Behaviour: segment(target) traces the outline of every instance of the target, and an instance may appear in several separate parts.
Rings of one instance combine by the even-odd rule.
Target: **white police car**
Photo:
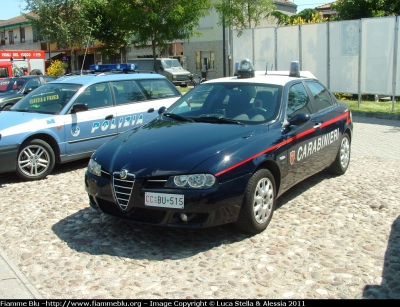
[[[41,86],[23,98],[9,110],[5,112],[0,112],[0,173],[16,171],[17,175],[26,180],[36,180],[44,178],[53,170],[55,163],[62,163],[88,157],[101,145],[113,137],[131,128],[145,124],[157,116],[157,111],[162,105],[167,107],[177,100],[181,95],[174,85],[163,76],[156,74],[102,74],[97,75],[67,76]]]

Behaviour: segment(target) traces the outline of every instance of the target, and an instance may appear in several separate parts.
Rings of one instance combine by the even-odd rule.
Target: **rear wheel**
[[[265,230],[270,222],[275,209],[276,197],[276,189],[274,177],[269,170],[264,169],[260,169],[251,177],[247,185],[239,217],[235,225],[239,229],[248,233],[257,234]]]
[[[336,175],[342,175],[346,172],[350,162],[351,145],[350,140],[348,133],[344,133],[341,142],[337,155],[334,162],[333,162],[329,168],[330,172]]]
[[[21,178],[25,180],[39,180],[44,178],[53,170],[55,163],[55,157],[54,152],[50,145],[46,142],[42,140],[36,139],[22,144],[17,157],[16,174]]]

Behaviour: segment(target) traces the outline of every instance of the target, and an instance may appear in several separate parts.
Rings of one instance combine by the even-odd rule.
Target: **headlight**
[[[184,175],[170,176],[166,183],[164,187],[176,188],[199,189],[205,189],[217,187],[218,183],[216,179],[213,175],[209,174],[191,174],[189,175]]]
[[[90,159],[87,169],[88,172],[94,175],[101,177],[101,165],[94,160],[92,159]]]

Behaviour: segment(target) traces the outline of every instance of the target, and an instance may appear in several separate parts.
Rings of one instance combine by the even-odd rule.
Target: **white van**
[[[186,70],[182,67],[180,63],[177,59],[169,58],[157,58],[156,61],[157,61],[158,73],[167,77],[174,85],[179,86],[187,86],[189,82],[189,78],[190,72]],[[135,64],[135,69],[141,71],[150,71],[150,70],[154,71],[154,58],[134,58],[132,59],[128,59],[127,62]]]

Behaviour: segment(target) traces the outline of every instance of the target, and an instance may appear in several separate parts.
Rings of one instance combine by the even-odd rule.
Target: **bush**
[[[63,62],[59,60],[54,60],[50,65],[47,70],[47,75],[52,76],[57,78],[60,77],[65,74],[65,70],[68,66],[68,64]]]

